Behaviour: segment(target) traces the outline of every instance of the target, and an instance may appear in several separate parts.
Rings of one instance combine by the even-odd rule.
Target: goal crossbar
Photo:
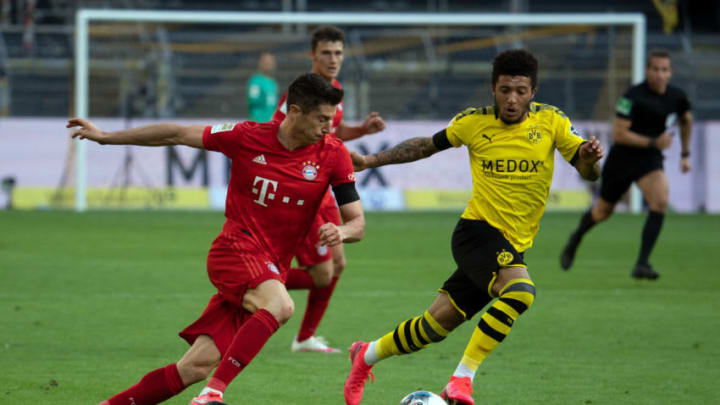
[[[75,116],[88,119],[89,91],[89,22],[107,21],[112,22],[124,21],[132,22],[179,23],[228,24],[236,23],[251,24],[288,24],[385,25],[422,26],[497,25],[517,26],[558,25],[632,26],[632,82],[637,83],[642,82],[646,39],[646,19],[642,13],[453,13],[317,13],[305,12],[299,13],[277,12],[220,12],[137,10],[81,9],[76,13],[75,58]],[[87,210],[87,154],[86,141],[76,140],[76,174],[75,211]],[[631,211],[636,212],[640,209],[640,199],[633,195]]]

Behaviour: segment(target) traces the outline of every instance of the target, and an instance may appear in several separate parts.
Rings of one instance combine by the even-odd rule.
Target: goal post
[[[385,25],[400,26],[548,26],[570,25],[583,26],[632,26],[632,62],[631,79],[633,83],[640,83],[644,77],[644,64],[646,41],[646,19],[642,13],[528,13],[523,14],[507,13],[323,13],[253,12],[216,12],[137,10],[79,9],[76,16],[75,55],[75,89],[74,94],[75,116],[88,119],[89,109],[89,23],[95,22],[197,23],[202,24],[317,24],[381,26]],[[88,173],[87,152],[87,141],[76,140],[76,183],[74,209],[80,212],[87,210]],[[638,191],[634,187],[631,199],[631,211],[639,212],[641,203]]]

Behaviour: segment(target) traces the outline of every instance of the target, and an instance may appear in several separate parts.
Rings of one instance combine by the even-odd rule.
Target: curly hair
[[[501,75],[518,76],[524,76],[530,78],[532,89],[536,88],[537,84],[538,63],[536,58],[529,51],[522,49],[514,49],[504,51],[497,55],[493,61],[492,80],[493,88]]]
[[[314,52],[319,42],[334,42],[338,41],[344,43],[344,35],[343,31],[336,27],[332,26],[320,26],[313,31],[311,39],[311,50]]]
[[[323,77],[315,73],[307,73],[300,76],[293,81],[289,87],[287,99],[287,105],[298,105],[304,114],[306,114],[316,109],[322,104],[327,104],[335,106],[341,102],[344,94],[343,90],[334,87]]]

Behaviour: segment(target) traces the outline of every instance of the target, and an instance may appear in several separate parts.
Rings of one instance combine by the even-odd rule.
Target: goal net
[[[178,12],[115,10],[81,10],[77,15],[74,109],[77,116],[90,118],[105,130],[122,129],[160,121],[209,124],[240,121],[247,118],[246,82],[257,69],[258,56],[265,51],[275,54],[277,65],[274,75],[281,91],[298,75],[310,70],[310,32],[319,25],[336,25],[345,31],[345,58],[339,78],[345,89],[344,116],[346,122],[360,122],[370,111],[378,111],[388,124],[385,133],[362,138],[348,144],[348,148],[371,153],[413,136],[429,136],[444,126],[453,115],[467,107],[493,104],[490,81],[492,59],[501,50],[520,47],[533,51],[540,63],[537,101],[553,104],[565,112],[584,136],[594,135],[606,141],[616,100],[631,83],[642,80],[645,45],[645,20],[641,14],[414,14]],[[76,209],[128,207],[221,208],[230,166],[224,156],[183,147],[159,148],[104,146],[78,140],[70,154],[66,180],[56,194],[55,204],[72,206]],[[414,209],[453,208],[465,204],[471,185],[465,150],[456,150],[403,168],[387,167],[361,174],[357,181],[366,207],[379,209]],[[549,208],[581,208],[590,202],[591,192],[568,165],[558,163]]]

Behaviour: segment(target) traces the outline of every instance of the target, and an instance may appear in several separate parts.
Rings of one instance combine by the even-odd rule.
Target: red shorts
[[[321,245],[319,240],[318,229],[324,224],[330,222],[340,226],[341,221],[337,205],[332,194],[328,191],[323,200],[317,214],[305,239],[295,252],[295,256],[300,267],[311,267],[315,265],[332,259],[331,249],[325,245]]]
[[[238,329],[252,315],[241,306],[246,290],[255,288],[263,282],[269,280],[274,279],[284,283],[287,271],[279,269],[270,257],[260,249],[244,234],[237,234],[228,230],[233,226],[226,224],[221,233],[214,241],[210,250],[207,261],[207,269],[210,280],[219,292],[213,296],[199,319],[179,333],[191,346],[198,336],[203,334],[211,336],[221,353],[225,353]]]

